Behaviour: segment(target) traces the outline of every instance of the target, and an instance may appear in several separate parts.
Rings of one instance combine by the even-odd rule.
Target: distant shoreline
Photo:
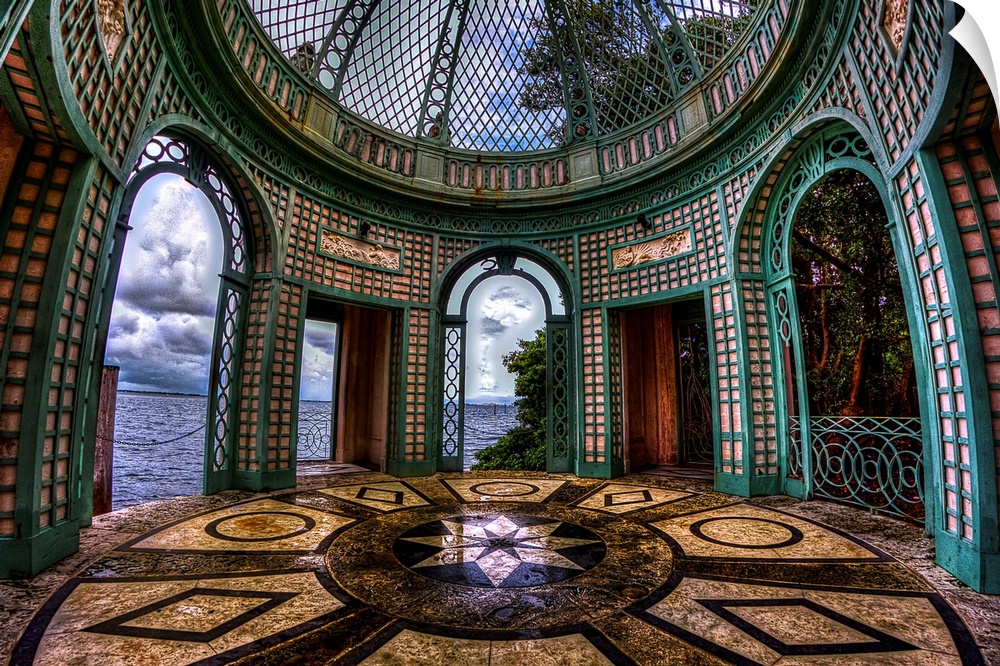
[[[196,397],[207,398],[208,396],[204,394],[196,394],[175,392],[163,391],[147,391],[135,390],[119,389],[118,393],[141,395],[171,396],[190,397]]]
[[[208,396],[204,394],[198,394],[163,391],[149,391],[120,389],[118,393],[122,394],[160,396],[192,397],[207,398]],[[513,405],[517,398],[514,396],[498,396],[494,399],[490,399],[478,398],[465,401],[465,404],[482,405]],[[329,403],[331,400],[306,400],[300,399],[299,402],[320,403]]]

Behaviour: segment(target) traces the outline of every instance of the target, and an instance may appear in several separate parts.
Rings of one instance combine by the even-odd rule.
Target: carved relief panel
[[[369,242],[361,239],[343,235],[324,228],[320,244],[320,251],[326,254],[344,258],[352,261],[371,265],[380,268],[397,271],[400,269],[400,261],[401,253],[400,249]]]
[[[97,0],[97,17],[98,29],[105,47],[109,60],[113,61],[126,33],[126,20],[124,0]]]
[[[637,243],[618,248],[612,251],[612,269],[617,270],[673,257],[691,251],[692,245],[690,229],[685,229],[654,240]]]
[[[892,44],[897,52],[901,48],[905,35],[910,4],[910,0],[885,0],[883,26]]]

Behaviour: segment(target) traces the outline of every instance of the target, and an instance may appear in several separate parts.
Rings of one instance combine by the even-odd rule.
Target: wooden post
[[[116,366],[105,366],[102,373],[101,388],[99,399],[97,433],[93,490],[94,494],[93,507],[93,515],[99,515],[111,512],[112,508],[113,462],[113,443],[115,432],[115,418],[118,380],[120,368]]]

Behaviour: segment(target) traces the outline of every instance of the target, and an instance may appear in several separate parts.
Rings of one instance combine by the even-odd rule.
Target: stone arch
[[[567,268],[552,254],[529,243],[499,242],[481,245],[454,260],[444,271],[434,300],[441,322],[438,338],[439,361],[435,372],[439,388],[434,393],[436,402],[443,396],[440,413],[436,419],[437,468],[447,471],[462,469],[464,430],[464,372],[466,353],[467,302],[470,294],[485,279],[495,276],[517,276],[525,279],[538,290],[546,304],[546,359],[548,383],[546,467],[549,472],[573,472],[579,457],[577,450],[577,400],[572,377],[576,366],[575,343],[575,319],[577,299]],[[484,271],[467,284],[463,284],[478,263]],[[531,273],[539,268],[548,277],[549,285]],[[554,303],[553,287],[558,291],[559,303]],[[457,296],[461,302],[457,310],[453,304]]]
[[[785,382],[786,362],[779,350],[792,344],[796,318],[794,276],[789,262],[791,229],[800,204],[812,187],[834,172],[846,169],[862,173],[877,188],[889,221],[888,228],[895,250],[913,343],[913,350],[922,419],[919,428],[925,442],[933,441],[935,431],[927,407],[935,402],[927,380],[933,369],[919,312],[919,286],[905,240],[902,218],[877,155],[861,132],[845,122],[813,125],[787,145],[760,180],[761,184],[745,208],[734,242],[738,268],[733,287],[736,292],[744,357],[741,363],[745,398],[744,419],[753,429],[745,456],[754,461],[750,491],[784,492],[802,497],[811,496],[813,488],[808,449],[808,424],[795,425],[798,441],[793,437],[789,407],[780,387]],[[907,468],[908,480],[921,481],[926,489],[933,489],[938,480],[932,476],[931,466],[917,462],[914,469]],[[928,517],[941,509],[928,500]],[[926,445],[924,457],[933,456],[933,446]]]
[[[130,170],[116,197],[117,226],[108,244],[108,263],[103,273],[100,305],[95,319],[96,337],[92,365],[97,368],[104,356],[111,310],[129,217],[138,191],[151,177],[168,172],[182,177],[207,195],[223,229],[224,252],[211,364],[209,393],[211,405],[207,415],[204,492],[215,492],[239,485],[260,486],[254,475],[262,470],[253,463],[266,457],[265,444],[251,437],[265,406],[255,412],[244,399],[247,389],[256,392],[259,399],[267,396],[272,377],[261,369],[270,367],[270,363],[255,365],[270,353],[268,332],[276,325],[260,313],[267,310],[259,305],[270,300],[274,289],[271,279],[261,280],[255,276],[271,272],[277,227],[261,193],[251,185],[252,181],[238,166],[239,161],[210,132],[184,118],[163,118],[149,126],[128,160]],[[265,327],[265,333],[251,336],[248,331]],[[99,373],[93,372],[92,387],[99,379]],[[96,426],[91,416],[87,432]]]

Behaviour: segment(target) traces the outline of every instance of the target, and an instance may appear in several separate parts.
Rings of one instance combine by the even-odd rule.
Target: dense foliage
[[[625,127],[662,108],[678,94],[658,45],[650,39],[644,21],[630,4],[603,0],[569,0],[565,6],[580,49],[600,133],[608,133]],[[532,20],[533,37],[524,53],[521,71],[528,83],[518,98],[521,107],[532,112],[543,112],[564,109],[566,104],[559,58],[560,47],[553,35],[546,16]],[[698,16],[679,22],[679,28],[686,34],[695,56],[705,70],[711,70],[737,40],[751,20],[752,10],[745,9],[737,16]],[[669,19],[651,5],[652,19],[658,22],[664,49],[674,49],[678,40],[676,32],[670,28]],[[677,82],[683,87],[695,78],[694,70],[688,65],[676,73]],[[550,138],[561,143],[565,137],[565,123],[560,123],[550,131]],[[574,130],[581,136],[587,135],[587,128],[577,126]]]
[[[861,415],[906,416],[917,414],[912,349],[899,274],[881,197],[872,183],[857,171],[839,171],[815,185],[798,210],[793,231],[792,256],[800,318],[811,414],[857,416]]]
[[[499,439],[497,443],[475,453],[478,462],[472,466],[472,470],[533,470],[544,471],[546,467],[546,338],[544,329],[540,329],[533,340],[518,340],[519,349],[504,355],[502,362],[508,371],[515,374],[514,391],[518,399],[516,403],[518,410],[517,417],[519,424]]]

